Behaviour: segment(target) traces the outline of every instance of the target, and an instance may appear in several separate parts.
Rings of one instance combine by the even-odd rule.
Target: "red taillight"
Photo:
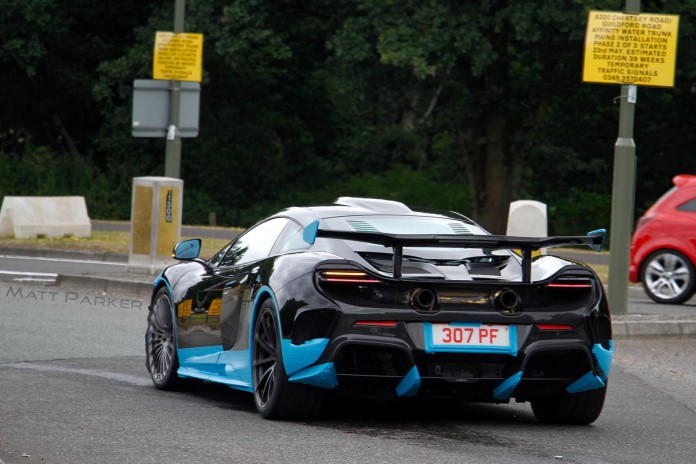
[[[360,326],[364,326],[385,327],[394,327],[397,325],[397,321],[356,321],[353,325]]]
[[[574,330],[574,327],[572,325],[550,324],[538,324],[537,326],[540,330],[545,331],[563,331]]]
[[[362,271],[340,270],[332,270],[328,271],[322,271],[320,275],[323,281],[327,282],[344,283],[380,283],[381,281]]]

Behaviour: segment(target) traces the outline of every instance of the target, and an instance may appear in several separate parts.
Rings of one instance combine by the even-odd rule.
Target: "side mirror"
[[[195,260],[198,256],[200,252],[201,246],[201,239],[190,239],[188,240],[182,241],[176,244],[174,248],[172,257],[179,260]]]

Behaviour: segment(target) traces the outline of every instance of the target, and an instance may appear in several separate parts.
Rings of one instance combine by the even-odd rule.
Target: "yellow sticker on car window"
[[[221,314],[222,300],[221,298],[217,298],[212,301],[209,307],[208,311],[208,315],[211,316],[220,316]]]
[[[178,317],[190,317],[191,315],[192,299],[187,299],[189,300],[185,300],[178,305],[178,309],[177,314]]]

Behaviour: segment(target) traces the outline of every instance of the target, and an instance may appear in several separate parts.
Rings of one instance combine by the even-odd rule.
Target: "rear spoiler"
[[[320,221],[316,220],[305,227],[303,234],[304,241],[313,245],[317,237],[330,238],[379,244],[393,248],[393,278],[401,278],[402,274],[403,252],[403,247],[432,247],[465,248],[512,249],[519,249],[522,253],[523,282],[527,283],[531,281],[531,272],[532,252],[545,248],[586,245],[596,251],[600,251],[605,241],[606,229],[601,229],[590,232],[585,236],[521,237],[494,235],[465,235],[447,234],[441,235],[419,234],[392,234],[373,232],[366,232],[326,230],[320,228]]]

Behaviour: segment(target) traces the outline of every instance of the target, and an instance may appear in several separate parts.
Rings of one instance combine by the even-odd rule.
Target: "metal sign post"
[[[169,126],[166,139],[165,168],[165,177],[180,178],[181,152],[182,146],[179,131],[179,120],[181,96],[181,82],[173,79],[171,83],[170,111]],[[184,32],[185,5],[185,0],[175,0],[174,34]]]
[[[614,162],[610,235],[610,254],[608,300],[612,313],[625,316],[627,308],[630,244],[633,221],[636,175],[636,147],[633,137],[635,109],[638,85],[665,87],[673,87],[679,19],[678,15],[640,14],[640,0],[626,0],[624,12],[590,11],[586,36],[583,81],[595,83],[621,84],[620,108],[618,137],[614,149]]]
[[[614,165],[612,195],[612,205],[610,242],[611,250],[610,254],[608,300],[609,306],[614,314],[621,315],[627,314],[628,283],[630,243],[632,230],[635,190],[636,164],[636,146],[633,138],[634,120],[637,87],[633,85],[621,85],[619,132],[614,151]],[[626,0],[626,14],[640,14],[640,0]],[[629,95],[634,97],[629,102]]]
[[[634,205],[636,168],[635,143],[633,137],[634,119],[637,89],[635,85],[621,85],[619,132],[615,145],[612,196],[612,205],[610,243],[611,248],[610,257],[608,298],[609,306],[614,314],[623,315],[627,314],[628,278],[629,257]],[[626,14],[638,14],[640,10],[640,0],[626,0]],[[629,101],[629,95],[633,95],[632,101]]]
[[[636,148],[633,137],[634,119],[636,99],[628,97],[635,94],[637,87],[633,85],[622,85],[621,89],[619,125],[619,132],[614,151],[614,161],[610,242],[611,250],[610,254],[608,298],[611,311],[615,314],[624,316],[627,312],[628,280],[630,244],[633,220],[636,170]]]

